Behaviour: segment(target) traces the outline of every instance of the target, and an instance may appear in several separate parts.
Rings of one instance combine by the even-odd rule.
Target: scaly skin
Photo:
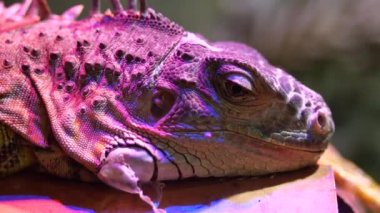
[[[35,163],[35,159],[32,150],[28,145],[26,141],[25,141],[6,126],[0,125],[0,176],[8,175],[19,171]]]
[[[334,129],[330,111],[321,97],[316,93],[304,86],[282,70],[272,66],[254,49],[238,43],[211,43],[189,32],[150,9],[142,13],[133,11],[124,12],[116,2],[114,14],[96,14],[82,21],[63,22],[58,18],[51,18],[32,26],[0,34],[1,90],[0,121],[38,147],[47,148],[56,142],[66,154],[103,179],[110,178],[102,171],[117,164],[128,164],[131,171],[142,181],[177,179],[195,176],[201,177],[218,176],[257,175],[296,169],[314,164],[324,149]]]
[[[199,36],[189,32],[151,9],[146,9],[142,0],[141,11],[132,10],[124,11],[118,1],[112,1],[114,8],[113,13],[99,14],[95,3],[90,17],[81,21],[73,21],[76,15],[71,12],[61,16],[52,16],[36,24],[0,33],[0,123],[13,131],[34,146],[35,160],[48,171],[61,176],[86,178],[91,176],[77,165],[82,165],[104,182],[123,191],[140,194],[143,199],[151,203],[143,194],[138,184],[145,182],[195,177],[257,175],[293,170],[315,164],[324,150],[334,130],[331,112],[321,96],[299,82],[282,70],[271,65],[255,50],[242,44],[231,42],[210,42]],[[13,171],[19,170],[29,164],[14,165]]]

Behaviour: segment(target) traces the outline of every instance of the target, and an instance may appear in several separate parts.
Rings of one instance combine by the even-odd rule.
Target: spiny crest
[[[103,14],[99,14],[99,1],[93,1],[93,6],[90,17],[73,25],[67,24],[59,24],[55,16],[47,19],[45,23],[37,24],[33,27],[20,33],[31,38],[22,42],[20,69],[26,74],[33,72],[41,74],[47,69],[55,81],[55,89],[70,93],[83,90],[84,97],[89,89],[84,88],[95,82],[99,85],[106,86],[119,87],[125,84],[130,84],[135,80],[139,80],[157,65],[162,59],[166,52],[166,48],[176,43],[183,33],[183,28],[162,15],[151,9],[147,9],[144,0],[140,4],[140,11],[136,10],[134,1],[129,1],[128,10],[124,11],[118,1],[112,1],[113,11],[108,11]],[[1,65],[5,68],[11,68],[14,62],[9,59],[4,59]],[[10,44],[14,41],[11,36],[4,42]],[[42,68],[44,64],[49,64],[49,69]],[[37,45],[35,41],[42,42],[43,45]],[[15,41],[16,46],[21,41]]]
[[[72,21],[79,17],[83,9],[83,5],[77,5],[65,11],[63,14],[59,15],[52,14],[50,9],[46,0],[24,0],[24,3],[14,3],[7,8],[1,0],[0,3],[0,32],[6,32],[18,29],[23,27],[32,26],[40,21],[50,19],[54,19],[64,21]]]
[[[74,30],[84,33],[79,33],[78,38],[74,41],[63,34],[56,35],[55,44],[62,43],[64,44],[76,42],[75,47],[75,51],[64,51],[65,53],[56,50],[49,52],[49,65],[57,65],[56,80],[71,81],[76,82],[79,87],[83,88],[91,82],[96,82],[102,85],[119,86],[126,84],[130,85],[135,80],[141,80],[142,75],[146,75],[162,60],[167,48],[176,43],[183,33],[183,29],[179,26],[162,15],[149,8],[143,15],[134,11],[128,11],[122,14],[108,14],[95,17],[96,22]],[[62,81],[56,89],[63,89]],[[73,91],[70,85],[70,91]]]
[[[160,13],[156,12],[150,8],[148,8],[145,0],[139,0],[140,6],[138,11],[137,7],[136,0],[127,0],[127,10],[124,10],[122,5],[119,0],[111,0],[113,8],[113,12],[105,12],[110,17],[121,17],[122,21],[125,20],[126,24],[131,23],[136,23],[143,24],[152,28],[165,31],[168,33],[173,34],[182,33],[183,29],[178,25],[167,18]],[[95,15],[100,13],[100,0],[93,0],[92,5],[91,14]],[[107,19],[105,20],[108,24]]]

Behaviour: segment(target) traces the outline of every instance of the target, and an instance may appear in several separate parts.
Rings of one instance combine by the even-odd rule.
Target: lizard
[[[100,13],[100,1],[93,0],[90,16],[82,20],[76,21],[82,7],[73,7],[60,16],[52,14],[45,0],[25,0],[23,4],[17,4],[8,9],[0,4],[0,16],[8,17],[16,12],[16,19],[1,19],[0,42],[0,176],[9,175],[37,164],[38,169],[62,177],[91,181],[97,179],[117,189],[138,195],[157,211],[157,207],[141,188],[142,183],[201,177],[255,176],[294,170],[316,164],[326,148],[335,128],[331,112],[321,95],[307,87],[283,70],[272,65],[255,49],[237,42],[211,42],[200,35],[190,32],[147,6],[145,0],[139,0],[139,8],[134,0],[128,0],[126,10],[119,0],[111,0],[112,10]]]

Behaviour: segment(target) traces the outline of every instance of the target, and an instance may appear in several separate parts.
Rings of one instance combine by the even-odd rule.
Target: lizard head
[[[315,164],[325,148],[329,139],[335,130],[330,110],[321,96],[305,86],[284,71],[271,65],[254,49],[242,44],[231,42],[210,43],[195,34],[187,32],[179,42],[161,63],[143,79],[138,90],[131,85],[125,101],[126,111],[130,112],[130,120],[146,141],[144,148],[138,147],[113,146],[100,173],[100,177],[109,183],[123,183],[115,187],[120,188],[127,182],[137,182],[130,180],[131,175],[126,175],[132,171],[140,181],[156,179],[161,180],[169,180],[193,177],[259,175],[292,170]],[[107,170],[115,171],[114,162],[128,162],[128,169],[116,168],[123,176],[114,176]],[[118,181],[109,181],[109,177],[117,177]]]
[[[137,121],[163,132],[169,136],[165,139],[151,138],[153,142],[176,167],[179,172],[157,172],[160,179],[173,179],[169,174],[175,174],[175,177],[246,175],[253,175],[284,171],[315,164],[334,131],[334,125],[329,108],[321,96],[305,86],[284,71],[271,65],[254,49],[242,44],[231,42],[210,43],[195,34],[188,32],[162,63],[149,77],[147,85],[139,94],[131,95],[128,111],[132,111],[133,116]],[[165,162],[160,167],[165,168]]]

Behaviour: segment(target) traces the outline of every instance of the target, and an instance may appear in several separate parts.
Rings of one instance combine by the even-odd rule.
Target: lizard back
[[[57,119],[66,115],[81,113],[84,109],[80,103],[88,102],[91,108],[99,104],[90,94],[95,90],[102,90],[104,95],[107,90],[118,91],[118,98],[128,97],[128,88],[137,86],[154,70],[182,36],[182,28],[155,11],[149,10],[144,16],[134,13],[126,15],[95,15],[81,21],[67,22],[53,18],[28,26],[1,32],[0,39],[0,121],[27,140],[40,147],[47,147],[49,143],[48,139],[52,134],[64,141],[72,137],[74,141],[61,144],[68,144],[67,150],[74,149],[84,149],[82,157],[98,166],[99,155],[94,159],[84,153],[88,145],[88,140],[78,140],[85,134],[87,138],[91,133],[74,124],[70,127],[72,121]],[[86,144],[78,144],[76,140],[87,141]],[[71,147],[75,143],[78,147]],[[52,133],[50,128],[56,131]]]

